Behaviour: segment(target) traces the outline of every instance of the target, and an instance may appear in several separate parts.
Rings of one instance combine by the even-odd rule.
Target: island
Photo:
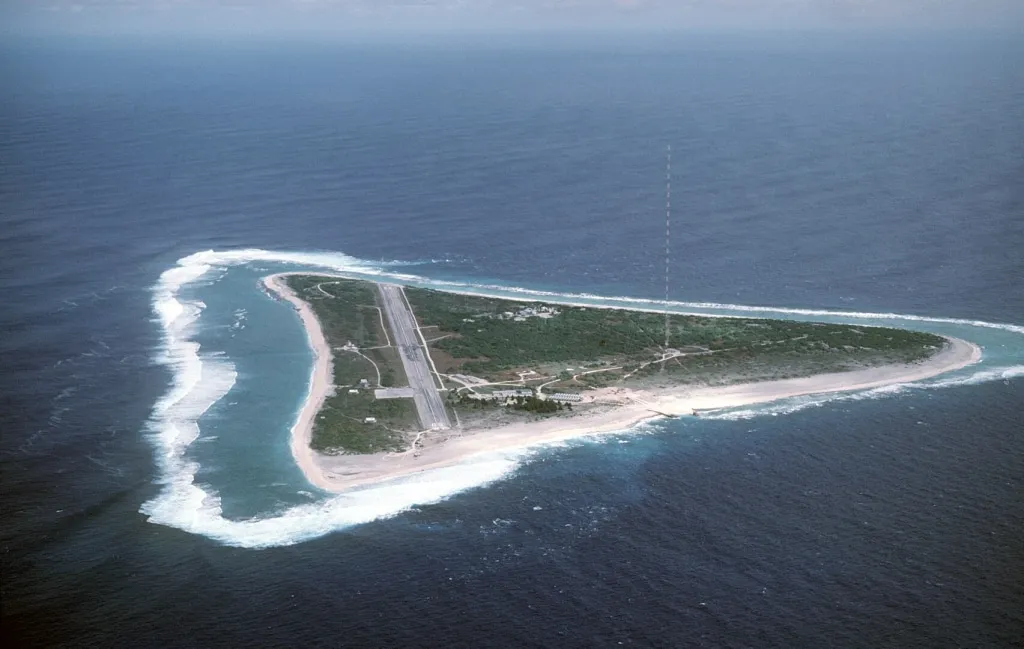
[[[715,317],[494,298],[326,275],[283,273],[264,278],[263,285],[273,297],[289,302],[302,318],[315,357],[308,394],[292,430],[291,451],[309,482],[325,490],[338,491],[454,464],[481,453],[514,449],[593,434],[623,430],[652,417],[697,416],[715,410],[803,395],[865,389],[927,378],[979,361],[980,348],[961,340],[905,329],[754,318]]]

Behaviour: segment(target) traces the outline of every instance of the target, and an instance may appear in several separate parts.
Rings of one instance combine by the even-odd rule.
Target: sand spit
[[[291,450],[299,467],[311,483],[325,490],[338,492],[428,470],[455,465],[485,453],[510,451],[597,434],[623,431],[643,421],[668,415],[690,415],[698,411],[753,405],[797,396],[863,390],[926,379],[976,363],[982,358],[979,346],[951,337],[943,351],[920,363],[886,366],[802,378],[739,384],[721,387],[700,387],[686,386],[652,389],[605,388],[584,393],[590,408],[585,412],[479,430],[469,429],[424,433],[416,452],[329,456],[318,454],[309,447],[314,418],[332,389],[332,356],[318,321],[311,308],[294,294],[282,280],[284,273],[264,278],[263,283],[270,292],[293,305],[303,321],[315,358],[308,397],[291,432]]]

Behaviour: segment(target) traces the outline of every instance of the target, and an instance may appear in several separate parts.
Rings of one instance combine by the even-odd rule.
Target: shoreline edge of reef
[[[587,392],[585,400],[596,406],[589,412],[473,430],[450,431],[445,440],[426,435],[415,451],[366,455],[322,455],[310,447],[315,417],[333,390],[333,356],[313,309],[290,289],[282,278],[294,273],[281,273],[263,277],[262,284],[271,294],[291,304],[301,317],[314,358],[308,393],[291,430],[290,447],[295,461],[309,482],[325,491],[340,492],[429,470],[453,466],[483,454],[524,449],[602,433],[623,432],[644,421],[669,416],[688,415],[695,412],[760,404],[798,396],[866,390],[927,379],[974,364],[982,358],[979,346],[961,339],[946,337],[947,344],[941,351],[918,363],[890,365],[799,378],[743,383],[717,387],[685,386],[666,388],[638,389],[610,387]]]

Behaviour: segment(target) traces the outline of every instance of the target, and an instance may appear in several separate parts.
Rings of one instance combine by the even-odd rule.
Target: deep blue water
[[[543,451],[509,478],[409,512],[286,547],[246,550],[150,521],[139,510],[161,492],[149,417],[172,377],[158,359],[162,333],[152,308],[153,286],[182,257],[206,249],[332,250],[433,279],[636,297],[661,297],[664,145],[675,147],[673,300],[902,313],[1024,324],[1024,48],[1010,41],[809,38],[516,46],[412,46],[93,42],[5,44],[0,119],[0,233],[3,564],[3,631],[24,646],[551,646],[1006,647],[1024,638],[1024,391],[1020,378],[822,405],[785,415],[667,424],[646,434]],[[264,421],[235,465],[207,462],[196,480],[216,482],[217,472],[280,471],[282,483],[296,479],[277,412],[234,412],[229,395],[204,417]],[[266,347],[239,335],[226,353],[241,359],[280,355],[278,381],[305,374],[303,341],[294,334]],[[289,313],[238,286],[246,321],[289,323]],[[210,300],[203,317],[227,329],[240,320],[235,307]],[[271,390],[254,367],[239,360],[237,387]],[[224,493],[224,515],[242,514],[247,504]]]

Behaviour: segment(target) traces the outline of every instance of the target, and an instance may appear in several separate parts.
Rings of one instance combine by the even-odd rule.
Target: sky
[[[6,31],[50,30],[87,33],[208,32],[262,33],[279,31],[322,32],[409,30],[413,31],[588,30],[679,30],[724,29],[903,28],[943,29],[965,27],[1016,29],[1024,25],[1024,0],[3,0],[0,17],[7,25]]]

